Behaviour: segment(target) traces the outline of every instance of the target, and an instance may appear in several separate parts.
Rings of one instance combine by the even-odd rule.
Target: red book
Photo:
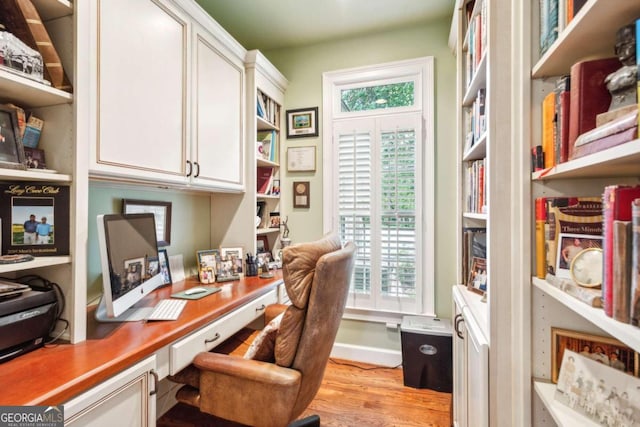
[[[571,68],[571,75],[569,137],[569,159],[573,158],[573,145],[578,136],[596,127],[596,115],[608,111],[611,100],[611,96],[604,83],[606,76],[619,69],[622,65],[616,57],[577,62]]]
[[[273,167],[257,167],[257,193],[264,194],[268,194],[270,189],[271,182],[273,171]]]
[[[614,221],[630,221],[631,217],[633,200],[640,197],[640,186],[635,186],[611,185],[604,188],[603,203],[603,260],[604,264],[602,288],[603,294],[605,315],[613,318],[613,261],[615,252],[613,245],[613,227]]]

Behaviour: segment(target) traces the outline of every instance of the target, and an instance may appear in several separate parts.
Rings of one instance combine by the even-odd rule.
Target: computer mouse
[[[190,295],[205,292],[207,291],[207,289],[200,287],[193,287],[195,288],[191,288],[185,291],[184,290],[185,295]]]

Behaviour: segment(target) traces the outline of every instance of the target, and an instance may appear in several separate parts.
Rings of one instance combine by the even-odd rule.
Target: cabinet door
[[[243,120],[243,110],[244,66],[242,61],[225,52],[218,42],[205,30],[198,28],[195,32],[194,49],[193,104],[194,128],[192,156],[195,162],[193,185],[200,186],[240,190],[244,189]]]
[[[77,426],[108,427],[124,425],[122,420],[126,419],[126,425],[132,427],[155,426],[156,421],[155,412],[156,399],[155,394],[157,384],[152,384],[153,380],[152,372],[155,368],[155,356],[152,356],[113,377],[101,384],[64,404],[65,420],[65,426]]]
[[[467,357],[466,346],[468,338],[466,338],[466,330],[461,308],[455,303],[454,333],[453,340],[453,379],[454,383],[453,390],[453,423],[454,427],[468,427],[467,412],[467,370]]]
[[[466,352],[467,416],[468,420],[473,420],[473,426],[482,427],[489,426],[489,379],[488,375],[489,367],[489,362],[488,358],[489,346],[473,317],[464,312],[464,319],[466,330]]]
[[[156,181],[186,182],[187,140],[187,66],[189,25],[187,17],[181,11],[162,0],[96,0],[98,4],[97,45],[97,128],[96,143],[91,158],[91,169],[94,174],[124,176]]]

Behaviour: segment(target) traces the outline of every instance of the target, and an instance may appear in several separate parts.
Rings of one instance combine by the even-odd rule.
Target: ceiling
[[[388,30],[446,18],[450,20],[456,0],[195,0],[245,48],[265,50],[307,45],[337,39]]]

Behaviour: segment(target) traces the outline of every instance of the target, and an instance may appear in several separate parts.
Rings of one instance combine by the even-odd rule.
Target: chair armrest
[[[193,364],[203,372],[212,372],[231,376],[244,378],[251,381],[290,386],[300,382],[301,374],[296,370],[279,366],[274,363],[265,362],[254,360],[246,359],[236,356],[210,352],[201,352],[194,359]]]

